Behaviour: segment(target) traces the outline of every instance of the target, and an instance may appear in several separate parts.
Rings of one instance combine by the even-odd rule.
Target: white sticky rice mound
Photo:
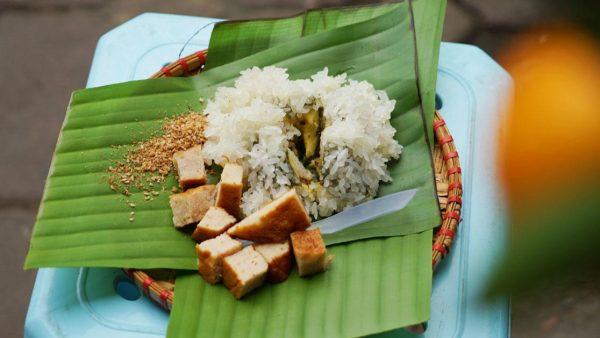
[[[235,87],[218,87],[213,99],[208,101],[205,111],[209,123],[205,132],[207,140],[203,149],[203,154],[207,162],[222,165],[228,162],[235,162],[243,165],[248,176],[247,187],[242,199],[242,209],[247,216],[294,186],[300,194],[307,209],[314,219],[327,216],[370,199],[376,195],[380,181],[387,182],[391,180],[387,167],[388,162],[399,157],[403,147],[394,139],[395,130],[389,122],[396,101],[389,99],[384,91],[377,91],[369,82],[348,80],[346,74],[330,77],[326,68],[305,80],[290,80],[286,69],[274,67],[259,68],[255,67],[241,72],[241,76],[235,82]],[[298,181],[287,162],[286,152],[291,141],[301,132],[285,120],[286,115],[303,114],[322,106],[325,126],[321,133],[319,149],[323,159],[321,174],[317,181],[304,185]]]

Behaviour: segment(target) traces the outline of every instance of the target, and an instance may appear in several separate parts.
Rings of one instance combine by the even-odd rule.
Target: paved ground
[[[170,2],[154,0],[143,1],[63,0],[0,0],[0,73],[3,77],[0,86],[0,145],[0,173],[3,180],[3,188],[0,192],[0,232],[3,243],[0,247],[1,302],[0,321],[2,337],[20,337],[35,273],[31,271],[23,272],[21,268],[50,160],[71,91],[84,86],[97,39],[105,31],[141,13],[150,11],[229,18],[265,17],[291,14],[307,7],[367,2],[334,0],[227,0],[215,1],[207,0]],[[584,337],[599,336],[600,290],[598,279],[590,275],[570,278],[571,283],[561,282],[554,283],[513,301],[513,326],[512,333],[514,337]],[[506,0],[500,2],[491,0],[449,0],[444,39],[477,44],[494,55],[514,32],[551,14],[539,5],[540,1]]]

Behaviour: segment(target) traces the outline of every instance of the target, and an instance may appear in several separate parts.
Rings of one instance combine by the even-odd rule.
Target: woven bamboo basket
[[[442,216],[442,224],[437,227],[433,238],[432,251],[432,264],[434,269],[438,264],[448,253],[453,242],[460,219],[462,200],[462,182],[461,169],[457,150],[452,137],[445,122],[437,111],[434,117],[433,129],[435,133],[436,143],[434,149],[433,157],[438,199]],[[125,272],[140,288],[144,294],[167,311],[171,310],[173,303],[175,272],[171,270],[139,270],[129,269]],[[204,66],[207,50],[203,50],[187,56],[165,66],[150,78],[169,77],[182,77],[194,75],[200,72]]]

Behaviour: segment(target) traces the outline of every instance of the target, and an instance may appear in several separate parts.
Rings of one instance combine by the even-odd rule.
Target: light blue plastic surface
[[[431,317],[425,335],[413,335],[403,331],[390,332],[384,336],[455,337],[507,337],[510,331],[508,298],[493,304],[480,305],[478,297],[494,264],[505,247],[506,233],[503,210],[499,203],[496,174],[494,165],[497,124],[505,97],[511,89],[511,80],[507,73],[487,55],[478,48],[466,45],[442,43],[437,91],[443,102],[442,113],[456,142],[463,170],[464,194],[463,218],[452,251],[436,270],[434,276]],[[25,337],[156,337],[165,335],[169,315],[144,297],[129,302],[115,293],[114,278],[121,278],[124,274],[118,269],[39,269],[26,320]],[[141,15],[105,34],[98,43],[87,85],[92,87],[149,77],[166,63],[177,59],[181,48],[196,30],[216,19],[148,13]],[[194,36],[181,55],[186,55],[207,47],[212,25]]]

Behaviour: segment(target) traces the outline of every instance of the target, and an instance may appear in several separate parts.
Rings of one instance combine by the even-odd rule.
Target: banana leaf
[[[251,337],[328,337],[361,336],[382,332],[425,321],[428,317],[431,280],[430,253],[431,231],[425,233],[384,240],[378,239],[333,246],[330,250],[336,255],[335,268],[324,275],[306,281],[293,274],[285,283],[264,288],[243,302],[233,300],[224,289],[208,285],[197,275],[180,276],[177,280],[174,308],[171,314],[168,335],[172,337],[236,336],[243,335]],[[206,69],[219,66],[253,54],[292,39],[366,20],[397,8],[397,4],[390,5],[346,8],[339,10],[323,10],[309,11],[299,16],[277,20],[225,22],[216,26],[211,37],[210,53]],[[377,273],[366,273],[356,266],[367,266],[371,269],[377,269]],[[384,301],[389,294],[396,298],[390,302]],[[381,265],[393,260],[397,262],[386,267]],[[386,249],[377,249],[383,244]],[[392,281],[401,276],[405,276],[399,280]],[[386,256],[380,256],[384,251]]]
[[[34,228],[25,264],[26,268],[44,267],[87,266],[194,269],[194,247],[189,237],[173,228],[167,193],[161,193],[154,201],[144,201],[143,192],[135,191],[126,199],[136,204],[134,222],[128,221],[132,209],[127,205],[125,197],[112,191],[107,182],[107,168],[116,160],[120,160],[127,149],[113,149],[114,145],[125,145],[144,140],[160,129],[162,119],[166,116],[183,113],[191,109],[200,109],[198,95],[192,81],[184,79],[170,79],[166,81],[138,81],[77,91],[72,96],[51,165],[42,201]],[[165,185],[175,185],[175,178],[169,177]]]
[[[374,237],[403,235],[426,231],[439,224],[439,213],[436,202],[430,155],[428,150],[417,84],[414,37],[409,6],[403,2],[394,9],[372,19],[311,35],[270,48],[225,65],[213,68],[194,78],[173,78],[137,81],[74,92],[56,150],[25,265],[29,268],[47,266],[92,266],[192,269],[196,267],[192,241],[172,227],[166,193],[151,202],[143,202],[141,192],[134,192],[130,199],[137,204],[135,222],[128,222],[129,210],[122,197],[113,193],[105,182],[104,174],[111,161],[120,158],[122,153],[113,150],[112,145],[127,145],[147,137],[160,129],[161,117],[201,109],[198,98],[210,98],[217,87],[231,85],[241,70],[254,66],[275,65],[288,68],[293,78],[307,78],[327,65],[332,73],[347,72],[352,79],[371,81],[376,88],[386,90],[389,96],[398,101],[391,121],[398,131],[396,137],[406,148],[401,160],[389,166],[394,183],[382,185],[380,193],[384,194],[417,187],[420,192],[404,210],[327,237],[327,244],[333,244]],[[168,183],[175,184],[172,177]]]
[[[223,286],[206,284],[197,274],[179,275],[176,280],[174,306],[170,318],[167,337],[254,337],[267,338],[300,337],[314,338],[357,337],[378,333],[426,321],[429,317],[432,272],[431,267],[431,229],[420,234],[382,239],[374,239],[333,246],[329,249],[336,257],[330,271],[310,278],[299,278],[295,272],[285,282],[264,287],[240,300],[235,300]]]
[[[434,143],[434,136],[432,127],[435,109],[435,101],[439,53],[443,27],[443,19],[445,14],[446,4],[446,0],[412,0],[411,5],[415,30],[415,36],[417,48],[417,68],[419,79],[419,90],[425,117],[430,148],[433,149]]]
[[[223,22],[215,26],[211,35],[210,44],[210,53],[207,58],[205,69],[216,67],[251,55],[263,50],[301,37],[367,20],[397,8],[401,2],[372,6],[360,6],[331,9],[313,9],[292,17],[275,20],[271,19],[255,20],[229,21]],[[432,126],[435,107],[435,92],[437,77],[438,58],[446,4],[446,0],[409,0],[407,3],[413,14],[412,20],[415,31],[419,80],[418,86],[423,103],[423,111],[427,126]],[[428,128],[428,141],[433,148],[433,128]]]
[[[333,9],[314,9],[288,18],[276,19],[228,21],[216,24],[211,35],[210,50],[205,69],[221,66],[230,62],[250,56],[268,48],[295,40],[300,43],[299,38],[321,32],[365,21],[399,8],[405,8],[409,11],[411,24],[414,28],[415,48],[422,44],[424,48],[416,48],[418,81],[416,82],[422,102],[421,109],[426,126],[432,126],[435,107],[435,91],[439,51],[446,1],[414,0],[378,5],[347,7]],[[385,232],[376,230],[377,225],[370,224],[354,229],[350,229],[332,236],[325,235],[326,241],[330,244],[352,240],[353,237],[372,237],[376,232],[383,236],[389,235]],[[433,145],[433,128],[427,128],[426,141],[431,149]],[[384,185],[378,195],[384,195],[397,189],[388,192]],[[392,120],[392,124],[398,130],[403,127]],[[344,70],[351,74],[352,70]]]
[[[373,6],[360,6],[331,9],[313,9],[289,18],[252,20],[225,21],[215,25],[210,37],[210,53],[207,57],[205,69],[209,69],[223,65],[257,53],[261,51],[289,41],[323,31],[361,22],[388,12],[400,6],[398,3]]]

